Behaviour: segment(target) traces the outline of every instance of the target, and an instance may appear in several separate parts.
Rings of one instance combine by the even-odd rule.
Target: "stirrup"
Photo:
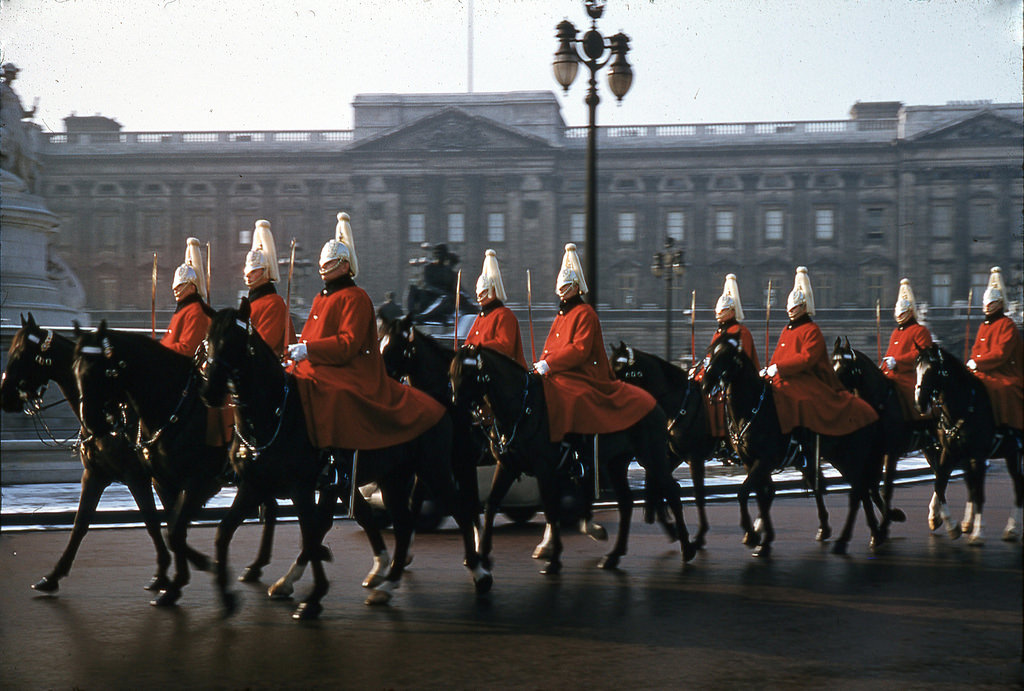
[[[798,455],[802,455],[802,447],[795,437],[791,435],[790,439],[790,443],[785,453],[782,465],[783,467],[796,466],[796,459]]]

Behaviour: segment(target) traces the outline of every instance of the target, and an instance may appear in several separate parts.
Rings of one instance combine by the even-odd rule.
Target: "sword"
[[[210,293],[211,289],[211,278],[210,247],[210,243],[206,242],[206,249],[207,253],[206,260],[206,301],[209,306],[211,303]]]
[[[691,366],[696,365],[695,352],[695,289],[691,293],[691,318],[690,322],[691,330]]]
[[[768,357],[770,350],[770,316],[771,300],[772,282],[769,278],[766,299],[766,317],[765,350],[765,357]]]
[[[290,322],[290,297],[293,275],[295,255],[296,239],[293,237],[291,241],[290,252],[286,298],[286,319],[284,325],[284,337],[283,341],[286,347],[288,344],[288,326]]]
[[[970,287],[967,307],[967,320],[965,328],[964,349],[964,354],[963,361],[968,362],[970,349],[969,351],[970,328],[971,308],[973,300],[973,287]]]
[[[155,329],[156,325],[155,312],[155,308],[157,285],[158,268],[157,265],[157,253],[153,253],[152,277],[151,308],[151,337],[155,339]]]
[[[454,315],[454,347],[456,351],[459,349],[458,337],[459,308],[461,289],[461,275],[462,271],[460,268],[457,275]]]
[[[531,271],[527,268],[527,287],[528,309],[528,317],[530,337],[531,353],[531,362],[536,362],[536,358],[534,338],[534,331],[532,317],[532,290]]]
[[[880,300],[876,298],[876,335],[877,357],[877,362],[881,365],[881,347],[880,324]]]

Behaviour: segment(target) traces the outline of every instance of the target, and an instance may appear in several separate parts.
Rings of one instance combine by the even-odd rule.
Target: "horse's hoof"
[[[221,598],[223,609],[223,614],[225,618],[229,617],[235,614],[238,610],[239,598],[234,592],[227,591],[222,594]]]
[[[972,530],[973,526],[973,521],[963,521],[960,526],[961,533],[968,533]]]
[[[259,582],[262,574],[262,569],[258,568],[246,567],[238,578],[238,581],[244,583],[254,583]]]
[[[488,572],[478,578],[474,578],[474,586],[477,595],[485,595],[491,590],[493,583],[493,578],[492,574]]]
[[[943,522],[942,516],[929,516],[928,523],[929,528],[932,532],[942,526]]]
[[[293,619],[299,621],[305,621],[317,619],[323,610],[323,606],[318,602],[301,602],[291,616]]]
[[[181,591],[178,589],[166,589],[160,591],[157,596],[149,603],[153,606],[160,607],[170,607],[175,605],[181,596]]]
[[[386,580],[382,574],[368,574],[362,583],[362,587],[367,588],[375,588],[383,583]]]
[[[847,549],[847,543],[842,541],[837,541],[833,546],[831,550],[833,554],[840,555],[846,555],[848,550]]]
[[[545,575],[557,575],[561,572],[562,566],[560,561],[548,561],[545,565],[540,571],[540,574]]]
[[[954,523],[949,526],[947,531],[950,539],[955,540],[959,538],[963,534],[960,526]]]
[[[156,575],[152,579],[144,588],[146,590],[152,592],[158,592],[165,589],[170,585],[170,581],[166,576]]]
[[[213,569],[213,561],[204,555],[199,555],[192,560],[194,568],[198,571],[205,572],[211,572]]]
[[[1015,527],[1011,526],[1007,526],[1002,535],[1002,540],[1008,542],[1017,542],[1021,537],[1021,532]]]
[[[888,516],[890,521],[900,523],[905,522],[907,518],[905,512],[900,509],[896,508],[897,509],[892,509],[888,512]]]
[[[879,551],[883,547],[887,541],[887,537],[884,535],[877,536],[872,536],[869,542],[869,550],[873,552]]]
[[[31,588],[39,592],[46,593],[56,593],[59,589],[59,582],[57,579],[51,580],[47,577],[43,576],[41,579],[31,586]]]
[[[618,568],[620,561],[620,555],[607,554],[598,563],[598,568],[606,570],[610,570]]]
[[[391,592],[386,590],[373,589],[365,601],[365,605],[372,606],[383,605],[389,603],[392,598]]]
[[[699,533],[691,543],[695,548],[699,550],[704,548],[706,543],[705,541],[705,537],[703,533]]]
[[[980,547],[985,545],[985,539],[980,535],[970,535],[967,541],[969,545],[975,547]]]
[[[552,554],[552,549],[550,545],[538,545],[535,549],[531,558],[540,560],[541,559],[547,560],[551,558]]]
[[[757,557],[770,557],[772,549],[770,543],[768,544],[762,544],[757,546],[752,552],[752,556]]]
[[[601,525],[591,520],[586,520],[581,523],[580,532],[586,535],[596,541],[607,541],[608,537],[607,530]]]
[[[274,600],[284,600],[289,599],[293,596],[294,589],[293,585],[289,582],[282,579],[271,586],[267,592],[268,598]]]
[[[820,527],[816,533],[815,540],[819,542],[823,542],[829,540],[832,534],[832,529],[828,526]]]
[[[760,533],[755,532],[746,532],[742,540],[742,544],[752,548],[758,547],[761,543]]]
[[[670,543],[674,542],[679,539],[677,527],[673,523],[663,522],[661,525]]]
[[[684,563],[692,561],[696,556],[698,549],[695,543],[684,541],[682,547],[682,558]]]

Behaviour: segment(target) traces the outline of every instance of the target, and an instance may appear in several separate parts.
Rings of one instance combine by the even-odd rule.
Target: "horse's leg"
[[[842,529],[840,535],[835,542],[832,549],[833,554],[845,555],[848,551],[848,544],[851,538],[855,519],[861,500],[859,489],[851,482],[851,488],[848,494],[848,513]]]
[[[633,508],[632,491],[628,485],[627,470],[628,460],[624,457],[607,463],[609,481],[616,497],[620,523],[614,546],[598,563],[598,567],[604,569],[613,569],[618,567],[621,557],[626,556]],[[660,494],[663,490],[660,480],[655,479],[655,486],[651,488],[654,494]]]
[[[363,496],[361,492],[357,489],[354,494],[352,506],[353,516],[357,523],[363,530],[370,544],[373,556],[371,568],[362,582],[362,586],[366,588],[372,588],[381,584],[390,565],[391,559],[381,531],[374,517],[372,508]]]
[[[691,561],[696,555],[698,549],[695,543],[690,541],[683,514],[682,503],[679,497],[679,488],[670,473],[666,473],[667,477],[662,479],[666,486],[663,490],[666,500],[673,515],[678,534],[683,563]]]
[[[228,557],[230,542],[235,532],[244,519],[245,515],[258,507],[259,503],[259,495],[250,489],[246,483],[242,482],[238,487],[236,495],[229,509],[219,524],[216,533],[215,541],[216,555],[216,574],[215,581],[221,600],[225,616],[231,616],[237,609],[237,596],[229,589],[228,564]]]
[[[752,474],[756,471],[759,466],[759,461],[754,461],[754,463],[747,467],[747,474],[739,487],[737,496],[740,513],[740,526],[744,533],[742,543],[749,547],[753,548],[760,544],[760,535],[754,528],[750,515],[748,507]]]
[[[952,467],[951,452],[943,447],[935,472],[934,493],[929,508],[929,529],[935,530],[945,524],[950,538],[955,539],[961,535],[961,526],[951,519],[946,499],[946,492]]]
[[[774,493],[774,488],[769,472],[759,473],[755,481],[755,492],[758,502],[761,524],[761,529],[759,535],[759,541],[752,554],[756,557],[763,557],[770,556],[772,549],[772,543],[774,539],[774,528],[770,516],[770,511]],[[747,520],[749,521],[749,514]]]
[[[499,462],[495,467],[490,490],[484,506],[484,519],[482,529],[478,536],[477,550],[485,568],[489,569],[493,568],[491,553],[492,553],[493,527],[498,508],[515,480],[515,475]],[[541,558],[538,554],[542,545],[538,545],[533,554],[533,558]]]
[[[1015,434],[1007,437],[1003,444],[1006,448],[1005,457],[1007,468],[1013,482],[1015,504],[1008,519],[1006,526],[1002,535],[1004,541],[1014,542],[1020,539],[1024,522],[1024,472],[1022,472],[1022,461],[1024,457],[1018,444],[1020,439],[1019,435]]]
[[[46,593],[56,593],[59,588],[59,580],[68,574],[81,543],[88,531],[91,521],[95,515],[96,509],[103,492],[110,483],[108,479],[98,477],[85,468],[81,477],[81,491],[79,503],[69,541],[62,555],[50,573],[31,586],[35,590]]]
[[[705,466],[705,459],[694,459],[689,465],[690,472],[696,506],[699,518],[699,529],[692,542],[696,549],[702,549],[705,544],[705,537],[709,529],[709,523],[707,518],[706,509]]]
[[[392,592],[400,587],[401,579],[414,532],[415,520],[410,507],[411,483],[412,478],[402,473],[400,478],[395,474],[381,479],[380,486],[384,503],[391,514],[395,539],[395,553],[383,582],[374,587],[365,601],[366,605],[375,605],[386,604],[392,597]]]
[[[971,459],[967,470],[969,498],[972,509],[972,524],[966,529],[962,528],[966,534],[969,528],[968,544],[975,546],[984,546],[983,525],[982,513],[985,498],[984,491],[986,464],[984,458],[979,459]]]
[[[270,564],[273,546],[273,539],[276,525],[278,510],[278,504],[272,497],[262,504],[264,511],[264,522],[259,549],[255,560],[245,568],[238,578],[239,581],[249,583],[258,582],[262,574],[263,567]]]
[[[813,458],[807,457],[804,465],[801,470],[805,484],[810,488],[814,498],[819,522],[819,526],[814,539],[820,542],[828,540],[832,534],[832,530],[829,524],[829,517],[824,498],[826,491],[824,477],[819,464],[814,462]]]
[[[555,459],[549,458],[542,458],[536,464],[536,476],[546,521],[545,542],[549,542],[550,548],[546,557],[546,561],[539,573],[546,575],[557,575],[562,569],[561,556],[563,548],[560,535],[561,527],[561,500],[557,476],[554,470]]]
[[[154,545],[157,555],[157,571],[150,583],[145,586],[145,590],[158,591],[166,587],[169,582],[167,571],[170,566],[172,559],[162,534],[160,516],[155,503],[152,485],[148,478],[134,478],[127,481],[126,485],[134,498],[142,516],[147,531]]]
[[[154,487],[161,501],[168,519],[167,521],[168,533],[170,532],[170,519],[182,497],[182,490],[178,488],[170,490],[154,482]],[[210,562],[209,557],[186,544],[184,547],[184,552],[189,562],[197,569],[201,571],[206,571],[210,570]]]
[[[884,465],[883,486],[881,498],[885,509],[879,508],[884,512],[883,519],[887,522],[897,522],[901,523],[906,521],[906,514],[901,509],[893,507],[893,501],[895,480],[898,467],[899,453],[895,451],[887,451],[884,457]]]
[[[329,585],[323,565],[323,561],[330,561],[331,557],[330,552],[323,543],[323,538],[326,532],[323,528],[324,522],[319,510],[323,507],[314,504],[314,485],[299,489],[293,497],[299,521],[302,540],[302,551],[298,561],[306,561],[310,563],[314,581],[313,588],[298,606],[292,616],[297,620],[308,620],[317,618],[322,611],[321,600],[327,592]],[[333,510],[335,494],[331,494],[328,500]]]

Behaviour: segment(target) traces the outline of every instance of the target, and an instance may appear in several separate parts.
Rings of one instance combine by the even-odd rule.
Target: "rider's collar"
[[[984,324],[990,324],[999,319],[1005,316],[1004,309],[999,309],[999,310],[989,315],[986,315],[983,321]]]
[[[812,322],[810,315],[804,314],[794,320],[790,321],[786,328],[789,329],[793,329],[804,324]]]
[[[321,291],[321,295],[326,296],[338,291],[355,285],[354,281],[351,276],[343,276],[327,282]]]
[[[902,331],[909,327],[917,324],[916,319],[912,317],[905,322],[897,326],[897,330]]]
[[[733,317],[728,320],[718,323],[717,333],[724,333],[733,326],[738,325],[738,321]]]
[[[573,309],[576,306],[584,304],[582,297],[577,295],[566,301],[561,301],[559,307],[558,314],[563,316]]]
[[[489,303],[485,306],[481,308],[481,315],[486,315],[498,308],[504,306],[502,301],[495,299]]]
[[[175,313],[182,310],[182,309],[191,304],[197,302],[201,302],[201,298],[197,292],[193,292],[182,300],[178,302],[176,308]]]
[[[273,282],[268,282],[249,290],[248,297],[250,302],[267,295],[276,294],[277,292]]]

